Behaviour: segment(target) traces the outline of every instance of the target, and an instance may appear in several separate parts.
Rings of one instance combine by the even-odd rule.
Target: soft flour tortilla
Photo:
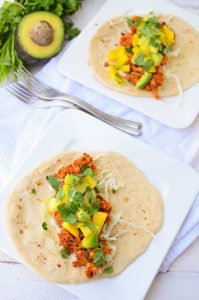
[[[82,153],[72,152],[67,152],[59,155],[45,162],[20,181],[12,192],[8,202],[7,211],[8,227],[12,240],[23,260],[42,277],[48,280],[61,283],[77,283],[91,281],[84,276],[84,268],[74,268],[71,264],[71,257],[65,260],[61,258],[59,241],[57,232],[55,227],[48,224],[48,231],[44,231],[41,226],[44,219],[44,199],[48,198],[51,194],[50,190],[45,178],[48,175],[52,174],[61,166],[69,164],[82,155]],[[107,169],[112,171],[117,182],[124,185],[114,194],[110,191],[110,201],[113,207],[112,213],[123,212],[122,218],[138,225],[143,226],[155,233],[160,229],[163,219],[163,205],[160,195],[148,182],[142,172],[124,157],[117,153],[113,152],[109,152],[105,155],[100,157],[98,152],[90,153],[94,158],[98,156],[95,165],[102,170]],[[133,229],[129,228],[128,233],[121,235],[115,243],[117,250],[113,261],[114,275],[122,271],[141,254],[142,254],[149,244],[152,238],[150,234],[140,229]],[[36,194],[31,193],[33,187],[37,190]],[[103,276],[99,275],[96,279]],[[122,225],[117,225],[117,228]]]
[[[169,73],[173,73],[177,75],[180,81],[183,90],[188,89],[199,81],[199,33],[189,24],[178,17],[166,15],[159,15],[158,20],[162,22],[165,21],[168,25],[175,33],[175,37],[176,39],[175,44],[172,49],[180,49],[180,54],[176,57],[170,57],[166,66]],[[117,47],[119,44],[120,37],[122,32],[130,32],[125,16],[122,17],[117,17],[104,24],[96,33],[90,42],[89,55],[89,63],[97,78],[110,88],[131,95],[153,97],[153,94],[144,90],[139,90],[135,86],[128,82],[123,85],[118,85],[110,80],[108,72],[108,67],[103,66],[107,60],[107,55],[109,51]],[[164,84],[158,89],[160,98],[179,94],[179,90],[177,84],[176,79],[169,75],[165,76]]]

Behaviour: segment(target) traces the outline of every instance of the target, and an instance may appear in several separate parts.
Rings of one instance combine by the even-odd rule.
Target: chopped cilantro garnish
[[[152,26],[150,27],[145,24],[143,28],[139,30],[139,33],[144,36],[148,38],[150,38],[157,34],[158,30],[156,27]]]
[[[61,215],[62,220],[64,221],[68,221],[68,216],[71,214],[75,214],[78,209],[80,206],[83,200],[83,195],[79,192],[73,187],[72,187],[69,192],[68,195],[69,199],[67,203],[66,204],[62,204],[57,207],[57,208]]]
[[[48,227],[46,222],[43,222],[42,225],[43,230],[46,230],[47,232]]]
[[[50,175],[51,176],[46,176],[46,180],[47,179],[49,183],[52,187],[54,190],[58,190],[60,185],[60,181],[54,176]]]
[[[143,66],[145,70],[149,70],[150,68],[154,66],[154,63],[152,59],[149,59],[144,62]]]
[[[75,214],[70,213],[72,214],[67,215],[65,219],[65,221],[71,224],[75,224],[77,222],[77,218],[76,218]]]
[[[94,187],[94,189],[96,193],[100,193],[100,190],[98,185]]]
[[[135,25],[137,27],[141,24],[143,19],[140,17],[136,20]]]
[[[127,22],[129,27],[133,26],[134,24],[131,18],[127,17]]]
[[[33,193],[31,194],[36,194],[37,192],[35,188],[32,188],[31,192]]]
[[[103,248],[97,248],[94,254],[94,261],[93,261],[96,267],[100,267],[104,265],[106,262],[103,250],[101,249]]]
[[[67,259],[69,254],[67,249],[66,248],[62,248],[60,252],[61,256],[63,259]]]
[[[112,274],[113,272],[113,267],[111,264],[110,266],[104,269],[103,272],[105,274]]]
[[[135,64],[138,66],[143,66],[144,62],[144,58],[145,56],[144,52],[141,52],[137,57],[135,60]]]
[[[150,45],[151,45],[155,48],[159,48],[160,46],[160,44],[154,39],[152,39],[149,41]]]
[[[55,200],[57,201],[64,197],[65,195],[64,189],[60,189],[56,195]]]
[[[90,167],[87,166],[85,165],[81,167],[80,168],[81,173],[85,173],[83,172]]]
[[[126,47],[125,49],[127,53],[132,54],[132,48],[130,48]]]

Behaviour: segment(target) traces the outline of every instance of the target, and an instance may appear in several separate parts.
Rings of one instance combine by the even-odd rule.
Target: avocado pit
[[[39,21],[35,23],[34,23],[31,29],[30,36],[31,40],[36,44],[40,46],[48,46],[51,42],[52,44],[53,38],[53,29],[49,23],[45,21]]]

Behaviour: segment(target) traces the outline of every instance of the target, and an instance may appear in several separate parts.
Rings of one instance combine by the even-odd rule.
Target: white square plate
[[[9,240],[5,220],[5,207],[10,191],[21,178],[43,161],[60,152],[72,150],[80,150],[84,151],[95,150],[112,150],[117,151],[126,156],[140,168],[145,174],[151,183],[159,190],[162,195],[164,203],[164,223],[162,228],[152,241],[145,253],[141,256],[123,272],[119,275],[111,278],[95,281],[86,284],[74,285],[62,285],[62,287],[70,291],[85,300],[106,300],[110,298],[117,300],[138,300],[143,299],[157,272],[183,221],[189,209],[199,190],[199,175],[191,168],[170,158],[166,155],[154,149],[132,137],[82,112],[74,110],[64,110],[50,126],[36,146],[24,161],[21,166],[3,190],[0,196],[0,248],[4,251],[18,260],[21,260]]]
[[[111,90],[98,81],[93,74],[91,69],[88,64],[88,49],[90,40],[100,26],[106,21],[116,16],[124,15],[127,16],[148,13],[153,10],[156,13],[165,13],[178,16],[188,22],[199,31],[199,17],[165,1],[155,0],[127,0],[123,1],[119,0],[109,0],[83,31],[80,35],[64,53],[59,62],[58,68],[64,75],[94,90],[128,106],[154,119],[171,127],[178,128],[184,128],[189,126],[197,116],[199,111],[199,103],[198,99],[199,89],[199,83],[195,85],[183,93],[184,99],[180,107],[178,103],[178,96],[169,97],[158,101],[152,98],[131,96]]]

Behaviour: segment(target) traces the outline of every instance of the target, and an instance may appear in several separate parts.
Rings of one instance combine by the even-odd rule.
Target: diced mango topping
[[[87,236],[83,238],[85,239],[82,240],[81,247],[88,249],[94,248],[98,247],[98,234],[94,233],[91,234]]]
[[[92,222],[92,223],[98,226],[99,228],[99,230],[100,232],[105,222],[107,217],[107,213],[101,212],[97,212],[93,215]]]
[[[95,189],[94,188],[97,184],[96,180],[92,177],[90,176],[86,176],[85,178],[88,185],[91,189]]]
[[[47,209],[50,214],[54,214],[57,209],[57,204],[54,197],[52,197],[48,200]]]
[[[71,234],[77,238],[79,236],[79,232],[80,233],[78,228],[74,225],[67,222],[63,222],[62,227],[63,225],[63,228],[67,229]]]
[[[162,32],[165,34],[166,40],[168,45],[171,46],[174,42],[175,36],[173,31],[169,29],[169,28],[165,23],[162,28]]]
[[[91,229],[87,226],[83,224],[83,225],[80,226],[80,229],[85,237],[90,235],[92,233]]]
[[[109,67],[109,76],[111,79],[112,80],[117,83],[120,84],[122,84],[124,82],[123,78],[122,78],[117,74],[117,70],[115,66],[111,65]]]

